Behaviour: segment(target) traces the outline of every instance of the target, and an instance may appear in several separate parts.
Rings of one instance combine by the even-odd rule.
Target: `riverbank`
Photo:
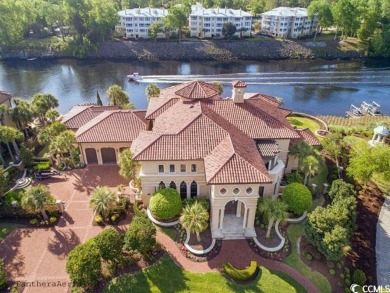
[[[256,61],[267,60],[302,59],[342,59],[346,60],[360,58],[365,58],[365,52],[358,46],[353,46],[353,42],[347,40],[339,41],[330,40],[313,42],[311,39],[305,41],[281,40],[265,37],[256,37],[251,39],[241,40],[205,40],[191,39],[185,40],[180,43],[171,41],[159,40],[155,41],[151,40],[140,40],[134,41],[113,40],[102,43],[95,52],[86,58],[101,59],[134,60],[151,60],[156,61],[163,60],[186,61],[239,60],[252,60]],[[42,47],[24,45],[20,47],[15,46],[13,49],[1,48],[1,60],[18,59],[43,58],[75,58],[72,55],[61,50],[61,46],[55,47],[51,46],[49,51],[48,44],[42,43]]]

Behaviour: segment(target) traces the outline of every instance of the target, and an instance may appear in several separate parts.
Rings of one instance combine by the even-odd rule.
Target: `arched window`
[[[192,197],[196,197],[198,194],[198,186],[196,182],[194,181],[193,181],[190,186],[191,196]]]
[[[180,195],[182,199],[186,199],[187,197],[187,185],[183,180],[180,184]]]
[[[169,185],[169,188],[175,189],[176,191],[176,186],[175,182],[171,181]]]
[[[162,180],[159,184],[159,189],[165,189],[166,187],[164,182]]]

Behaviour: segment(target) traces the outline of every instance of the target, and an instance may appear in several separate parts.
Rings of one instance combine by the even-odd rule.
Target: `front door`
[[[237,209],[237,205],[238,201],[233,200],[229,202],[228,202],[225,207],[225,214],[236,214]]]

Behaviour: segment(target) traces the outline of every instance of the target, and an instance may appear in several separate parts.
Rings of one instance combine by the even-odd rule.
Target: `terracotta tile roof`
[[[199,99],[208,99],[216,96],[219,95],[219,91],[217,87],[209,83],[208,83],[201,81],[194,81],[188,83],[183,87],[176,91],[175,94],[186,99],[194,100]]]
[[[118,110],[116,111],[105,111],[78,129],[76,133],[76,138],[77,142],[132,142],[138,135],[140,131],[146,129],[146,123],[130,110]]]
[[[168,98],[160,97],[158,98],[152,98],[149,102],[149,104],[145,115],[146,119],[155,119],[162,113],[177,102],[180,100],[177,98]]]
[[[299,137],[290,124],[280,120],[284,119],[283,114],[279,113],[278,108],[268,103],[267,104],[256,98],[253,98],[244,100],[244,103],[236,104],[230,99],[213,100],[208,104],[210,108],[249,136],[255,139],[298,138]]]
[[[145,117],[146,115],[146,110],[132,110],[133,113],[146,124],[147,124],[147,121]]]
[[[233,87],[238,88],[245,88],[247,86],[245,82],[240,80],[236,80],[232,82]]]
[[[0,104],[4,103],[6,100],[11,99],[12,95],[10,93],[2,91],[0,91]]]
[[[314,146],[320,146],[321,144],[320,142],[316,137],[311,131],[310,129],[306,128],[304,129],[296,129],[297,132],[304,141],[308,144]]]
[[[274,157],[275,155],[276,154],[280,152],[279,146],[278,145],[275,140],[258,140],[257,139],[256,144],[260,152],[263,157]]]
[[[96,117],[105,111],[111,111],[121,109],[117,106],[107,106],[87,105],[77,105],[72,107],[70,111],[63,116],[62,122],[70,129],[77,129],[86,124],[87,122]]]

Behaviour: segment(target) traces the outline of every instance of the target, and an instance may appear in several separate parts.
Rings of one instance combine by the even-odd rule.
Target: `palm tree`
[[[287,208],[288,208],[287,204],[286,204],[280,200],[276,199],[274,200],[270,197],[266,197],[260,201],[259,206],[258,208],[260,212],[264,214],[264,215],[268,221],[268,227],[266,237],[269,238],[270,236],[271,229],[276,221],[281,221],[285,220],[288,216]]]
[[[310,155],[303,159],[301,166],[300,164],[300,169],[305,175],[304,180],[304,184],[306,185],[308,184],[308,180],[306,179],[309,179],[317,173],[319,169],[319,165],[320,165],[319,161],[314,155]]]
[[[120,166],[119,174],[126,179],[131,180],[132,180],[136,179],[137,175],[137,171],[139,166],[138,162],[133,160],[133,156],[132,152],[130,148],[128,148],[121,152],[119,158],[119,168]]]
[[[152,83],[148,85],[145,91],[148,99],[149,102],[151,98],[158,97],[160,94],[160,90],[158,86],[154,83]]]
[[[115,85],[110,86],[107,92],[107,95],[110,101],[110,105],[118,106],[122,108],[129,109],[133,109],[134,107],[132,103],[130,102],[128,94],[123,90],[121,86],[117,85],[113,84]]]
[[[51,109],[58,107],[59,104],[57,98],[50,94],[36,94],[35,96],[34,94],[31,104],[32,108],[34,112],[37,116],[39,120],[42,125],[45,125],[45,117],[47,112]]]
[[[4,125],[4,119],[6,115],[12,113],[12,109],[11,109],[5,104],[1,104],[0,107],[0,125]]]
[[[200,233],[206,230],[208,226],[209,214],[206,208],[198,202],[193,203],[195,204],[185,206],[180,217],[180,221],[183,227],[187,229],[192,233],[196,234],[198,242],[201,242]]]
[[[323,139],[322,144],[324,149],[335,161],[338,172],[338,178],[341,178],[339,163],[339,157],[342,153],[343,149],[343,137],[341,133],[339,132],[333,132],[329,134]]]
[[[22,199],[22,205],[28,208],[41,211],[43,217],[46,222],[48,219],[48,217],[44,208],[44,205],[48,203],[54,203],[54,199],[51,195],[50,191],[49,190],[46,186],[42,185],[37,185],[28,190],[25,195]]]
[[[299,164],[301,164],[304,158],[312,154],[313,152],[313,148],[305,142],[303,141],[302,141],[297,144],[294,144],[291,149],[291,154],[297,157],[299,161]]]
[[[55,121],[59,116],[60,118],[60,113],[58,111],[54,109],[51,109],[47,111],[45,116],[50,122],[51,123],[55,122]]]
[[[107,187],[102,187],[98,186],[92,193],[89,202],[89,206],[93,208],[96,215],[98,214],[104,216],[102,217],[107,217],[114,206],[115,206],[116,202],[116,196],[114,192],[112,191]]]
[[[11,157],[14,162],[15,158],[13,153],[11,150],[10,145],[11,141],[13,145],[16,153],[18,154],[19,150],[15,142],[15,140],[20,140],[23,138],[23,134],[15,128],[6,126],[0,126],[0,142],[2,142],[6,144]]]
[[[77,144],[75,134],[70,130],[66,130],[64,131],[63,131],[59,134],[52,140],[50,144],[49,151],[52,155],[59,154],[62,160],[63,154],[72,154],[72,151],[77,148]],[[71,160],[74,165],[74,160],[72,155]]]
[[[28,125],[28,123],[33,121],[33,119],[34,115],[30,104],[26,101],[19,98],[15,98],[14,100],[15,106],[12,110],[12,119],[16,124],[18,129],[20,130],[24,130],[25,132],[26,137],[28,137],[28,133],[26,129]]]

